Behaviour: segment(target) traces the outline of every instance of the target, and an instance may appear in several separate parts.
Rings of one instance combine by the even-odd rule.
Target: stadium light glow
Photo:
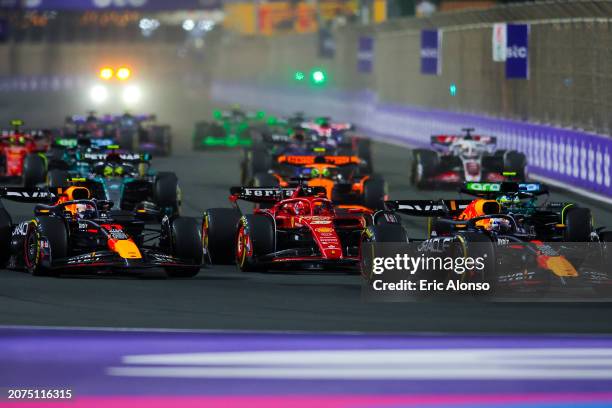
[[[97,104],[105,102],[108,98],[108,91],[106,87],[101,85],[95,85],[90,91],[90,97],[93,102]]]
[[[122,94],[122,98],[125,103],[131,105],[138,103],[141,99],[142,95],[140,88],[136,86],[130,86],[126,88],[125,89]]]
[[[131,76],[131,72],[129,68],[123,67],[122,67],[118,69],[117,74],[116,74],[118,79],[124,81],[122,80],[127,80]]]
[[[99,75],[101,79],[106,80],[110,80],[113,76],[114,73],[112,68],[108,67],[105,67],[101,69]]]
[[[186,31],[191,31],[195,28],[196,24],[195,24],[194,20],[190,19],[185,19],[182,24],[182,28]]]

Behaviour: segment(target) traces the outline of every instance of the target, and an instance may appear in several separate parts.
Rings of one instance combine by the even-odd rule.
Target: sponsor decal
[[[421,48],[420,52],[421,62],[421,73],[427,75],[440,75],[442,66],[441,59],[441,53],[442,31],[438,30],[428,30],[421,30]]]
[[[446,237],[444,238],[433,238],[422,242],[417,248],[418,251],[429,252],[442,253],[446,251],[449,247],[452,242],[454,242],[454,238]]]
[[[506,64],[505,69],[507,79],[529,79],[528,41],[529,35],[529,25],[525,24],[507,24]]]
[[[373,71],[374,59],[374,38],[370,36],[361,36],[358,41],[357,64],[357,71],[361,73],[370,73]]]

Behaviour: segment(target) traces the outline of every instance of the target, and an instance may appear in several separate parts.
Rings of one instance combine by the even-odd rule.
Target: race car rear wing
[[[117,153],[118,158],[121,162],[140,163],[148,163],[151,159],[151,155],[148,153]],[[82,153],[78,153],[77,160],[83,162],[95,163],[96,162],[103,162],[107,160],[108,156],[113,153],[103,152],[86,152]],[[105,147],[112,150],[115,146],[111,145]]]
[[[0,187],[0,199],[5,199],[18,202],[29,203],[49,203],[53,202],[58,198],[58,194],[49,190],[48,188],[40,188],[14,187]]]
[[[479,197],[489,198],[496,197],[503,195],[514,194],[520,197],[531,197],[548,194],[549,192],[547,186],[536,182],[521,183],[508,181],[506,182],[499,182],[495,183],[491,182],[467,182],[460,190],[460,192]]]
[[[287,188],[275,187],[234,187],[230,188],[230,201],[235,202],[238,200],[253,202],[255,203],[276,202],[289,198],[295,198],[297,192],[297,197],[316,196],[326,196],[326,189],[323,187],[317,187],[300,186],[296,187]]]
[[[360,158],[356,156],[322,156],[310,155],[306,156],[302,155],[281,155],[277,157],[277,161],[279,164],[300,165],[325,164],[333,165],[337,166],[356,165],[360,164],[362,162]]]
[[[392,200],[390,201],[385,201],[385,206],[387,210],[392,211],[411,216],[433,217],[440,216],[452,216],[459,215],[473,200]]]
[[[466,139],[468,137],[464,135],[431,135],[431,145],[433,146],[448,147],[453,143],[457,141]],[[477,141],[486,145],[496,145],[497,138],[493,136],[473,135],[469,135],[470,140]]]

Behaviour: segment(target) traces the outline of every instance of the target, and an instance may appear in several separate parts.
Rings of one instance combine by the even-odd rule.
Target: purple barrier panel
[[[309,114],[325,114],[341,120],[355,123],[358,128],[381,138],[417,147],[428,146],[431,133],[457,133],[462,127],[475,127],[477,132],[497,136],[499,147],[523,152],[527,155],[530,174],[542,177],[552,182],[581,189],[607,197],[612,197],[612,159],[612,138],[580,131],[470,114],[378,102],[376,94],[370,91],[352,91],[278,87],[238,83],[216,82],[213,86],[213,98],[226,102],[240,102],[285,114],[307,110]]]

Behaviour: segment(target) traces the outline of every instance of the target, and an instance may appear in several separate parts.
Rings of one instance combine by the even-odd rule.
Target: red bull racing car
[[[231,189],[230,199],[235,208],[213,208],[206,211],[203,218],[202,233],[205,256],[213,263],[235,262],[242,271],[264,271],[268,269],[281,269],[285,267],[324,268],[328,266],[335,268],[355,267],[359,261],[361,235],[365,227],[367,213],[362,209],[337,209],[326,197],[325,189],[318,187],[300,187],[293,188],[261,188],[235,187]],[[257,203],[272,203],[271,208],[256,208],[253,214],[243,214],[237,203],[240,200]]]
[[[539,183],[504,182],[500,183],[467,183],[461,191],[477,196],[473,199],[439,200],[397,200],[384,203],[391,214],[428,217],[428,231],[425,239],[409,239],[414,242],[420,242],[419,248],[420,254],[446,256],[455,251],[455,256],[482,258],[486,260],[486,268],[478,270],[472,269],[459,278],[466,280],[489,281],[494,287],[508,289],[549,288],[589,288],[608,294],[612,288],[612,272],[609,265],[612,260],[612,232],[594,227],[590,211],[573,203],[546,202],[541,205],[536,205],[535,198],[548,194],[547,188]],[[366,235],[371,242],[390,242],[384,237],[378,237],[378,226],[370,226]],[[400,231],[393,240],[399,242],[407,242],[407,234]],[[386,217],[387,224],[400,224],[399,218]],[[449,275],[435,277],[444,279]]]
[[[112,201],[92,199],[89,190],[83,187],[73,186],[54,192],[40,188],[0,187],[0,197],[16,201],[37,203],[33,218],[14,224],[9,214],[0,202],[0,267],[24,269],[34,275],[81,274],[85,272],[104,273],[116,272],[123,273],[141,273],[152,268],[163,268],[169,277],[193,277],[199,272],[202,256],[202,247],[199,226],[195,219],[183,217],[170,218],[165,216],[158,228],[153,228],[143,222],[147,217],[146,210],[132,212],[112,210]]]

